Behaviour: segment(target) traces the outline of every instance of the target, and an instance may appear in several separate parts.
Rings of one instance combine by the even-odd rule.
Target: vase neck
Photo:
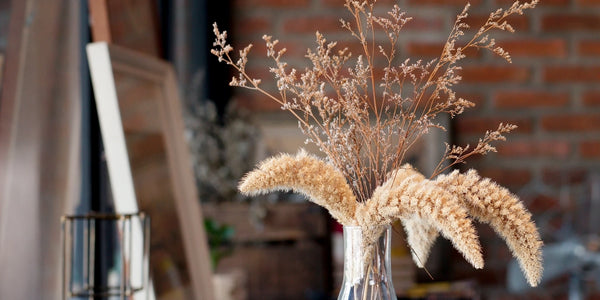
[[[380,277],[382,276],[391,278],[390,260],[391,226],[383,227],[380,236],[374,239],[368,236],[373,231],[366,231],[363,227],[355,226],[344,226],[344,281],[354,284],[367,277]]]

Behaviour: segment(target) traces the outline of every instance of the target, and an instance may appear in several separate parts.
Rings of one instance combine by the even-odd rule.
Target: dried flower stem
[[[251,45],[239,52],[239,60],[234,60],[230,54],[234,49],[226,43],[226,32],[220,32],[215,23],[214,28],[216,39],[212,52],[222,61],[232,66],[240,74],[232,79],[231,85],[244,87],[261,93],[279,104],[296,118],[308,141],[316,144],[327,157],[343,174],[358,200],[363,202],[369,199],[375,188],[384,182],[387,173],[401,166],[408,149],[424,134],[432,128],[444,128],[434,122],[436,116],[442,112],[454,116],[474,105],[470,101],[456,97],[453,87],[461,80],[457,63],[465,57],[465,50],[472,47],[488,49],[510,61],[510,57],[486,34],[493,29],[514,31],[505,19],[512,14],[522,14],[523,10],[534,7],[538,1],[523,4],[517,3],[506,10],[501,9],[491,14],[486,22],[463,47],[457,46],[460,37],[464,35],[463,30],[469,26],[462,21],[467,17],[468,6],[459,14],[449,35],[439,59],[424,63],[420,61],[412,62],[408,59],[396,66],[396,46],[400,32],[404,25],[411,20],[395,5],[385,18],[374,14],[374,1],[355,1],[347,0],[345,4],[351,16],[351,21],[342,20],[341,25],[361,43],[362,53],[351,63],[352,54],[346,49],[336,49],[336,42],[328,42],[320,33],[316,34],[317,45],[314,51],[309,50],[306,56],[313,65],[301,72],[289,67],[282,59],[286,49],[277,49],[278,41],[264,35],[268,55],[275,64],[270,70],[276,79],[279,95],[268,92],[259,86],[261,80],[255,79],[246,72],[247,58]],[[475,154],[485,154],[492,139],[483,138],[481,147],[449,148],[432,177],[440,173],[447,168],[442,162],[451,160],[451,165],[462,162],[468,157]],[[387,61],[387,66],[383,68],[383,75],[376,75],[375,56],[380,56]],[[375,30],[384,32],[388,36],[389,48],[377,43]],[[501,136],[515,127],[507,126],[490,134]],[[413,89],[407,94],[404,89]]]

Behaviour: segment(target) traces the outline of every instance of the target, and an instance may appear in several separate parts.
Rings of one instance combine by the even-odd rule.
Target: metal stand
[[[139,292],[145,291],[148,297],[149,277],[149,253],[150,231],[150,218],[143,213],[127,214],[108,214],[92,213],[87,215],[65,216],[61,218],[61,235],[63,243],[63,276],[62,299],[70,299],[74,297],[82,297],[90,299],[132,299]]]

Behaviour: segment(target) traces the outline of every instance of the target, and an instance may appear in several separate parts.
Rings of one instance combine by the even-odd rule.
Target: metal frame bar
[[[98,297],[118,296],[123,300],[149,288],[150,217],[141,212],[128,214],[115,214],[93,213],[82,215],[66,215],[61,217],[61,231],[63,262],[62,267],[63,278],[62,291],[62,298],[66,300],[75,297]],[[94,275],[94,267],[96,263],[96,242],[97,226],[103,222],[114,221],[119,231],[119,239],[121,250],[120,282],[118,286],[108,286],[97,287]],[[142,226],[142,259],[141,266],[143,276],[139,286],[129,278],[131,274],[131,266],[128,262],[134,257],[132,244],[133,239],[132,222],[139,222]],[[73,285],[73,273],[74,257],[78,254],[74,250],[74,241],[79,238],[83,238],[83,248],[82,252],[83,258],[82,275],[83,285],[79,287]],[[75,233],[78,226],[84,227],[83,237],[77,237]]]

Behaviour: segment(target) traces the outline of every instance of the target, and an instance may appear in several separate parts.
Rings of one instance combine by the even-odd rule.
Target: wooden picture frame
[[[87,53],[106,156],[112,192],[117,213],[128,213],[142,210],[151,217],[150,269],[156,299],[213,299],[212,276],[210,269],[210,261],[203,221],[187,145],[184,140],[184,129],[178,91],[174,71],[170,64],[154,57],[103,42],[87,44]]]

